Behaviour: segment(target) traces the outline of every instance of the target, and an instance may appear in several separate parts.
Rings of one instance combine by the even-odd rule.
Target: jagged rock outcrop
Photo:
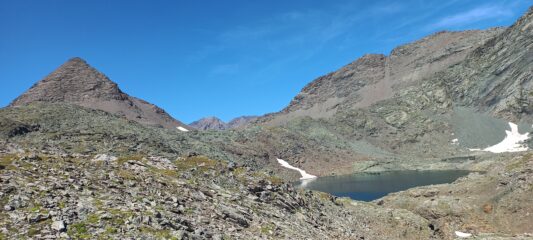
[[[89,108],[101,110],[112,113],[143,124],[154,126],[174,129],[177,127],[186,127],[186,125],[174,119],[162,109],[141,99],[130,96],[120,90],[116,83],[112,82],[109,78],[89,65],[82,58],[72,58],[42,80],[35,84],[27,91],[14,100],[9,106],[14,107],[36,102],[61,103],[69,103]]]

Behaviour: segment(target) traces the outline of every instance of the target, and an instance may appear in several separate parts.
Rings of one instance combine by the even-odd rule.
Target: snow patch
[[[451,140],[452,144],[458,144],[458,139],[456,138]]]
[[[468,233],[461,232],[459,231],[455,231],[455,235],[460,238],[468,238],[472,236],[472,234]]]
[[[300,179],[300,180],[311,179],[316,178],[316,176],[309,174],[305,171],[303,170],[292,166],[287,162],[281,159],[277,158],[278,163],[282,166],[286,168],[298,171],[301,175],[302,176]]]
[[[506,131],[506,137],[499,143],[495,145],[488,147],[484,149],[468,149],[471,151],[486,151],[494,153],[513,152],[527,151],[529,148],[522,143],[529,138],[529,133],[520,134],[518,131],[518,127],[516,124],[509,122],[509,125],[512,131]]]
[[[180,127],[176,127],[179,131],[186,132],[190,131],[189,130],[183,127],[179,126]]]

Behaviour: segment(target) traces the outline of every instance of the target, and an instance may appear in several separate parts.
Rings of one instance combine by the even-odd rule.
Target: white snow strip
[[[452,144],[457,144],[458,143],[458,139],[456,138],[451,140]]]
[[[316,178],[316,176],[309,174],[305,171],[303,170],[292,166],[287,162],[281,159],[277,158],[278,163],[282,166],[286,168],[298,171],[301,175],[302,176],[300,179],[300,180],[311,179]]]
[[[472,236],[472,234],[468,233],[461,232],[459,231],[455,231],[455,235],[459,237],[460,238],[468,238]]]
[[[509,122],[509,125],[512,131],[506,131],[506,137],[499,143],[495,145],[488,147],[484,149],[468,149],[471,151],[486,151],[494,153],[513,152],[527,151],[528,147],[522,143],[529,138],[529,133],[520,134],[518,131],[518,127],[516,124]]]
[[[176,127],[177,129],[183,132],[188,132],[189,130],[183,127],[179,126],[180,127]]]
[[[299,186],[299,187],[304,188],[310,183],[316,180],[317,179],[315,176],[314,178],[302,179],[301,178],[301,182]]]

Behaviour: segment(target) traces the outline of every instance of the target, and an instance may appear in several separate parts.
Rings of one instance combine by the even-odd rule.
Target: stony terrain
[[[433,234],[426,220],[405,210],[386,209],[371,203],[353,202],[347,199],[338,199],[327,194],[298,190],[283,182],[279,178],[260,172],[250,172],[247,168],[223,161],[217,161],[199,156],[181,158],[171,161],[165,158],[138,155],[115,157],[108,155],[84,156],[39,154],[35,153],[1,153],[0,158],[0,239],[34,238],[39,239],[71,238],[76,239],[430,239]]]
[[[391,194],[375,202],[381,206],[406,209],[418,214],[429,220],[434,231],[442,238],[453,238],[453,231],[459,231],[468,232],[478,236],[482,239],[501,236],[513,236],[522,235],[523,239],[533,239],[533,198],[533,155],[529,153],[512,156],[502,155],[481,163],[476,166],[480,173],[472,173],[466,177],[460,179],[454,183],[413,188],[405,191]]]
[[[120,90],[116,83],[112,82],[109,78],[92,67],[80,58],[75,57],[69,60],[42,80],[38,82],[12,102],[9,106],[20,106],[35,102],[69,103],[94,109],[98,109],[125,117],[126,118],[144,124],[173,129],[177,127],[187,127],[186,125],[174,119],[162,109],[141,99],[130,96]]]

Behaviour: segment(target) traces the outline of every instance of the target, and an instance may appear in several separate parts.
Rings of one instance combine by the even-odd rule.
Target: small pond
[[[460,170],[424,171],[408,170],[410,171],[395,171],[375,173],[361,173],[348,175],[321,177],[308,180],[302,180],[294,184],[298,187],[302,187],[307,189],[325,192],[341,197],[348,197],[355,200],[370,201],[380,198],[390,193],[400,191],[419,186],[447,183],[451,183],[460,177],[467,175],[471,171]]]

